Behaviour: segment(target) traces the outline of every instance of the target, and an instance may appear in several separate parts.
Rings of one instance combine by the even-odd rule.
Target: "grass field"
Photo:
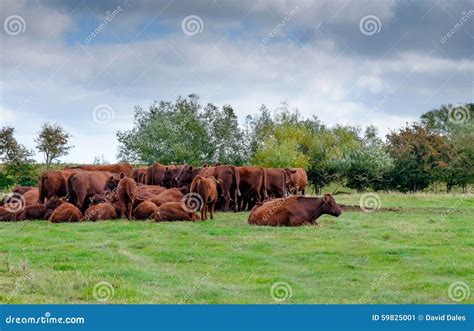
[[[454,303],[447,291],[454,282],[464,282],[470,295],[463,297],[461,303],[473,303],[474,281],[474,196],[420,194],[416,195],[379,194],[383,207],[401,208],[401,211],[346,212],[338,218],[324,216],[319,220],[320,226],[295,228],[267,228],[246,225],[247,213],[219,213],[214,221],[191,223],[184,222],[168,223],[113,221],[77,224],[50,224],[44,221],[0,223],[0,302],[21,303],[95,303],[104,301],[110,303],[275,303],[282,299],[287,303]],[[353,194],[337,196],[338,203],[358,204],[360,195]]]

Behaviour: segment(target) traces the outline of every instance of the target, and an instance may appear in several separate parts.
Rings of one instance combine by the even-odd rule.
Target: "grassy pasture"
[[[115,221],[75,224],[50,224],[45,221],[0,223],[0,302],[19,303],[97,303],[105,295],[108,303],[275,303],[281,294],[286,298],[285,303],[454,303],[447,294],[450,284],[461,281],[469,285],[471,295],[465,298],[461,303],[474,303],[474,234],[473,228],[474,196],[422,194],[411,195],[395,194],[378,194],[384,208],[402,208],[398,211],[346,212],[338,218],[324,216],[319,219],[320,226],[295,228],[267,228],[246,225],[247,213],[218,213],[214,221],[190,223],[186,222],[167,223]],[[356,194],[336,196],[338,203],[358,204],[360,196]],[[276,292],[272,295],[272,286],[279,282],[286,282],[286,293]],[[114,290],[98,294],[100,282],[108,282]]]

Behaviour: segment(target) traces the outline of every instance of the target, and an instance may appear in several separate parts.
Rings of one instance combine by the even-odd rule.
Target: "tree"
[[[393,168],[393,161],[389,154],[384,150],[382,142],[377,136],[377,131],[374,126],[367,127],[359,148],[351,150],[341,158],[336,161],[336,167],[342,173],[345,178],[345,186],[361,191],[369,188],[376,190],[386,187],[386,180],[389,173]]]
[[[0,131],[0,158],[5,164],[4,168],[0,174],[0,187],[4,188],[14,184],[26,185],[31,186],[36,184],[37,180],[37,170],[31,163],[33,162],[32,157],[33,153],[23,145],[18,143],[14,136],[14,128],[10,127],[3,127]]]
[[[405,192],[409,191],[413,192],[424,189],[436,181],[442,179],[443,169],[447,168],[452,156],[452,150],[443,137],[438,134],[429,131],[422,125],[416,123],[396,131],[392,132],[387,135],[387,150],[394,160],[394,167],[390,174],[392,188]]]
[[[428,112],[421,116],[422,123],[428,131],[442,136],[450,147],[450,158],[442,170],[440,180],[446,183],[446,189],[449,193],[454,185],[459,185],[465,190],[467,184],[474,182],[474,147],[472,143],[474,136],[474,105],[473,103],[455,107],[451,105],[441,107]]]
[[[35,137],[36,147],[40,153],[43,153],[45,162],[48,168],[52,162],[60,157],[67,155],[69,151],[73,146],[68,145],[71,135],[64,130],[61,126],[57,124],[43,123],[41,129],[37,138]]]
[[[301,120],[297,109],[289,110],[287,103],[282,103],[275,111],[273,118],[269,117],[269,111],[263,106],[259,115],[251,119],[253,127],[250,137],[252,139],[251,148],[253,151],[251,159],[251,163],[256,165],[268,167],[301,167],[306,168],[309,163],[308,157],[305,153],[310,140],[310,133],[306,128]]]
[[[174,103],[162,101],[154,104],[146,111],[137,106],[135,110],[135,120],[134,127],[128,131],[118,132],[117,136],[120,144],[119,151],[119,158],[126,161],[149,164],[155,162],[170,164],[186,163],[196,165],[211,162],[242,164],[245,159],[245,153],[242,149],[243,134],[238,125],[237,118],[231,106],[225,106],[221,109],[209,103],[204,109],[199,102],[199,98],[195,95],[191,95],[187,98],[178,98]]]
[[[210,161],[215,163],[241,165],[246,161],[245,144],[242,143],[244,139],[242,130],[239,128],[238,119],[233,109],[230,105],[223,105],[222,110],[210,103],[204,108],[203,118],[204,117],[209,136],[211,140],[210,142],[214,149],[212,157]]]
[[[343,185],[344,175],[339,160],[352,151],[360,148],[360,139],[358,135],[359,131],[357,128],[349,126],[342,126],[338,125],[332,128],[327,128],[321,125],[317,122],[311,123],[307,121],[306,126],[313,128],[313,133],[311,137],[311,142],[307,153],[311,162],[308,167],[308,178],[313,185],[316,191],[320,192],[321,188],[328,185],[333,182],[338,182]]]
[[[14,136],[14,127],[3,127],[0,131],[0,157],[3,162],[8,163],[23,163],[32,162],[31,158],[33,154],[32,151],[28,150],[24,145],[18,143]]]

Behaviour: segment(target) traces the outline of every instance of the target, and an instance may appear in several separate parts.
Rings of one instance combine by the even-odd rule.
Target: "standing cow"
[[[302,168],[286,168],[284,169],[287,175],[288,181],[288,192],[292,194],[298,194],[300,191],[304,196],[306,192],[306,188],[308,185],[308,179],[306,171]]]
[[[117,186],[115,196],[116,194],[116,199],[119,205],[121,213],[121,217],[126,217],[131,221],[132,215],[132,211],[133,205],[138,194],[138,190],[136,182],[133,179],[126,177],[124,173],[120,173],[120,180]]]
[[[190,193],[198,194],[202,200],[201,206],[199,206],[201,214],[201,220],[207,220],[207,212],[210,208],[210,218],[214,220],[214,212],[215,206],[217,202],[218,194],[217,187],[219,183],[214,177],[207,178],[197,175],[191,184]]]
[[[254,204],[258,204],[267,198],[267,189],[266,191],[267,182],[265,170],[264,168],[255,166],[243,166],[238,168],[240,176],[239,190],[241,195],[239,201],[239,210],[242,211],[247,209],[250,210]]]
[[[68,177],[67,184],[67,200],[78,207],[81,211],[85,211],[90,203],[89,198],[96,194],[101,195],[105,193],[104,187],[107,179],[113,175],[112,173],[103,171],[83,171],[79,172],[75,172]]]
[[[266,180],[266,189],[268,197],[273,198],[281,198],[287,196],[287,188],[289,184],[289,179],[284,169],[276,168],[265,168]]]

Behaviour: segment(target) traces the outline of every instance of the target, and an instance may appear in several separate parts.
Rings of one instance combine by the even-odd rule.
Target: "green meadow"
[[[381,209],[372,212],[346,211],[338,218],[325,215],[319,219],[319,226],[294,228],[270,228],[247,225],[247,213],[218,213],[213,221],[162,223],[118,220],[76,224],[51,224],[46,221],[0,222],[0,302],[19,303],[312,303],[474,303],[474,196],[427,194],[379,194]],[[360,194],[336,195],[339,204],[356,205],[360,200]]]

